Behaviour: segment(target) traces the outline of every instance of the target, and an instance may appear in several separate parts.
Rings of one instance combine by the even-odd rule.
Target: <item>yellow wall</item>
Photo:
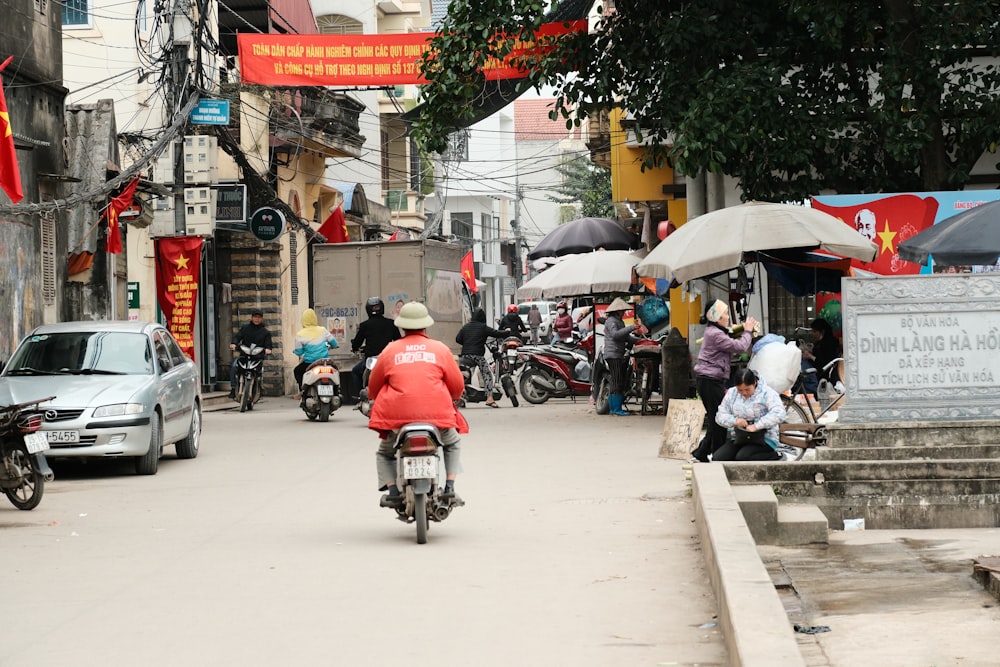
[[[673,195],[664,195],[662,185],[674,183],[674,172],[669,166],[642,171],[643,148],[626,146],[626,134],[621,128],[622,109],[614,109],[610,112],[611,142],[612,195],[615,202],[626,202],[667,201],[668,218],[679,227],[687,221],[687,199],[675,199]],[[686,337],[689,325],[698,324],[701,314],[701,299],[691,303],[682,301],[680,289],[674,289],[670,295],[671,326],[678,328]]]

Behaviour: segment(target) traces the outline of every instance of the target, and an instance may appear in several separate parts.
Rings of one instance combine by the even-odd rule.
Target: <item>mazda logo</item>
[[[44,413],[44,417],[46,421],[53,421],[57,418],[58,414],[56,410],[46,410]]]

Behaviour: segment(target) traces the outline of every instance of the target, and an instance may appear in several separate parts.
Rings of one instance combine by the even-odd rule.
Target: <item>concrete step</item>
[[[815,544],[828,544],[828,533],[829,527],[827,518],[817,506],[809,504],[786,504],[778,504],[777,511],[778,519],[777,524],[778,530],[776,544],[780,546],[789,546]]]
[[[917,460],[970,459],[1000,459],[1000,444],[935,444],[933,445],[922,445],[875,447],[816,447],[816,460],[843,461],[884,461]]]
[[[994,556],[982,556],[973,560],[973,576],[983,587],[986,591],[996,599],[1000,600],[1000,557]]]
[[[787,546],[828,543],[828,522],[826,517],[817,506],[804,504],[780,505],[771,485],[734,485],[732,490],[752,536],[757,544],[773,544]]]
[[[742,512],[746,523],[755,542],[759,544],[773,544],[777,536],[778,508],[778,502],[771,485],[742,485],[732,487],[733,493]]]
[[[204,392],[201,394],[202,400],[202,407],[203,411],[212,411],[228,409],[238,407],[237,403],[228,397],[228,392],[222,391],[213,391],[211,392]]]

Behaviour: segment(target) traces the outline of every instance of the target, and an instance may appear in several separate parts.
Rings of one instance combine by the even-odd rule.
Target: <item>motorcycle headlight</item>
[[[115,404],[98,407],[94,412],[94,417],[109,417],[126,415],[141,414],[144,408],[143,404],[126,403],[122,404]]]

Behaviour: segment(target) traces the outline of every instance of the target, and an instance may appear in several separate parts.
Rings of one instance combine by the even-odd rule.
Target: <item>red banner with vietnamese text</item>
[[[420,71],[420,60],[429,47],[434,33],[416,33],[356,35],[319,34],[313,35],[294,35],[241,33],[237,35],[241,78],[243,82],[274,86],[383,86],[427,83]],[[492,60],[484,67],[484,75],[489,80],[520,78],[527,75],[526,62],[551,50],[560,37],[579,32],[586,32],[588,24],[586,20],[544,24],[540,27],[533,41],[516,40],[510,54],[502,61]]]
[[[195,356],[194,339],[196,307],[199,284],[200,259],[203,241],[202,237],[166,237],[155,240],[156,278],[157,301],[165,317],[168,330],[174,335],[183,352],[193,360]]]

